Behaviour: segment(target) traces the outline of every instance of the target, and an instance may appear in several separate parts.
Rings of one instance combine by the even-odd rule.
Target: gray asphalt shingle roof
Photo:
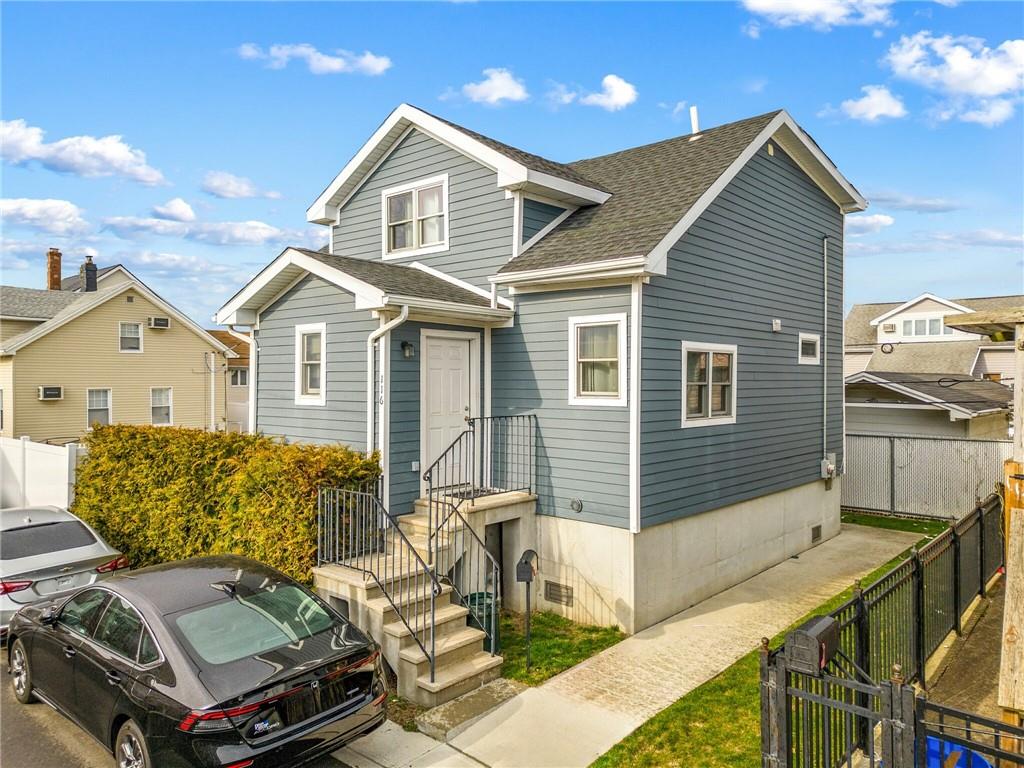
[[[590,263],[649,253],[781,110],[705,130],[696,141],[687,135],[603,156],[569,163],[568,167],[612,194],[604,204],[580,208],[539,242],[500,269],[501,274],[575,264]]]
[[[844,325],[845,346],[874,345],[877,338],[876,327],[870,325],[871,320],[899,307],[907,302],[894,302],[857,304],[852,307],[846,318]],[[1008,295],[1006,296],[981,297],[949,299],[954,303],[967,307],[978,312],[1010,308],[1024,305],[1024,295]]]
[[[385,293],[455,303],[486,307],[490,307],[490,299],[414,267],[329,254],[322,251],[299,248],[294,249],[379,289]]]
[[[61,291],[77,291],[81,285],[81,275],[79,273],[65,278],[61,279]],[[116,264],[97,269],[97,280],[108,272],[122,265]]]
[[[17,287],[13,286],[0,286],[0,317],[14,317],[48,319],[53,317],[72,304],[82,299],[83,295],[69,292]]]
[[[975,379],[968,375],[954,373],[871,372],[871,375],[934,399],[962,408],[974,414],[995,409],[1009,408],[1012,400],[1012,389],[995,381]]]

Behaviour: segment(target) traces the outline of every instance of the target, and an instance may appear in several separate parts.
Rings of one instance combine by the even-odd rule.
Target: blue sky
[[[698,104],[704,128],[784,106],[872,202],[868,212],[848,220],[846,302],[905,299],[927,290],[954,298],[1024,291],[1024,127],[1024,6],[1017,2],[891,3],[886,0],[744,0],[740,2],[659,4],[429,3],[347,4],[3,3],[1,64],[3,70],[2,283],[43,287],[45,250],[52,245],[64,249],[66,275],[90,252],[100,265],[122,261],[160,293],[202,322],[285,244],[320,245],[327,231],[305,223],[305,209],[395,105],[406,101],[553,160],[569,161],[689,132],[688,105]]]

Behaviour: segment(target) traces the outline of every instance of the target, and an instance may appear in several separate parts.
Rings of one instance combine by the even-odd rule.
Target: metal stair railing
[[[372,578],[429,662],[431,683],[435,678],[436,640],[435,631],[436,600],[442,589],[434,570],[422,558],[401,529],[397,521],[385,508],[375,493],[333,488],[321,488],[318,495],[318,565],[340,564],[363,573]]]

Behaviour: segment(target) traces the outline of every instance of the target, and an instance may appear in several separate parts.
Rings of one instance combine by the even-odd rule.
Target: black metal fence
[[[845,660],[841,667],[827,674],[805,675],[787,668],[785,647],[769,652],[765,641],[762,660],[762,743],[765,766],[808,766],[813,768],[836,768],[843,765],[925,766],[925,763],[901,762],[899,755],[924,749],[926,735],[946,737],[953,727],[981,753],[1003,758],[1003,765],[1024,765],[1024,760],[1008,763],[999,744],[1011,743],[1015,752],[1024,731],[986,721],[984,728],[972,724],[982,720],[968,713],[944,712],[946,723],[960,722],[940,729],[942,718],[935,718],[941,707],[922,700],[915,704],[912,690],[904,684],[916,681],[924,688],[924,665],[950,632],[960,632],[962,617],[977,595],[984,596],[987,584],[1003,564],[1002,502],[995,494],[868,587],[856,586],[853,597],[830,614],[836,621],[839,634],[837,658]],[[909,742],[894,742],[885,732],[898,714],[901,729],[911,734]],[[892,682],[877,684],[872,681],[888,679],[894,670],[900,670],[895,689]],[[904,689],[911,691],[909,704]]]

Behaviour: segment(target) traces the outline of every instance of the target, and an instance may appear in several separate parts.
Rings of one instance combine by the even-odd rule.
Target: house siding
[[[822,367],[798,364],[798,333],[822,334],[822,235],[829,235],[829,375],[828,450],[837,454],[840,467],[843,442],[843,248],[843,218],[837,206],[777,146],[773,158],[762,147],[670,251],[667,275],[654,277],[643,291],[641,447],[641,525],[650,526],[808,483],[819,477],[822,448]],[[737,420],[734,424],[681,429],[682,368],[681,341],[738,345]],[[782,332],[772,334],[772,319],[782,321]]]
[[[1013,386],[1015,379],[1015,371],[1014,352],[1012,348],[994,349],[989,349],[982,347],[972,376],[982,378],[989,374],[997,374],[1000,382],[1009,386]]]
[[[626,285],[607,288],[518,295],[516,324],[511,328],[497,328],[492,331],[492,412],[493,416],[533,413],[537,416],[536,449],[538,513],[625,528],[629,523],[629,444],[628,407],[569,406],[568,401],[569,317],[630,312],[630,290]],[[569,504],[576,497],[584,503],[582,513],[575,513]]]
[[[963,438],[968,436],[969,428],[969,420],[952,421],[947,410],[929,410],[909,408],[883,408],[851,404],[846,406],[846,428],[848,434],[933,436],[956,437]]]
[[[565,211],[566,209],[524,197],[522,208],[522,243],[526,242]]]
[[[256,431],[301,442],[342,443],[360,451],[366,449],[366,339],[380,325],[367,310],[355,308],[354,296],[314,275],[308,275],[260,314],[256,336],[259,353],[256,413]],[[326,323],[326,405],[295,405],[295,326],[320,322]]]
[[[374,260],[382,259],[382,211],[381,194],[385,189],[446,173],[449,177],[449,249],[445,252],[392,259],[393,263],[420,262],[478,286],[489,289],[488,276],[492,275],[512,257],[513,225],[513,203],[498,186],[495,172],[417,130],[412,130],[339,211],[339,222],[332,229],[334,254]]]

